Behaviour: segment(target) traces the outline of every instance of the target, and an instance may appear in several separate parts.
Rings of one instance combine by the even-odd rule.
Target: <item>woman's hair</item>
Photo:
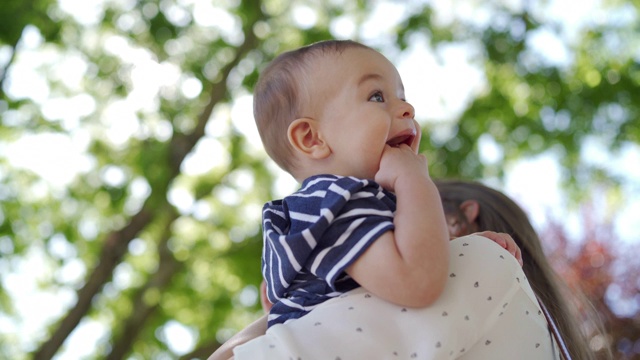
[[[371,49],[365,45],[349,40],[328,40],[319,42],[294,50],[283,53],[271,62],[261,73],[254,91],[253,111],[258,130],[267,153],[282,169],[291,173],[295,165],[293,161],[293,149],[288,140],[287,135],[288,127],[295,119],[305,116],[303,112],[309,101],[308,86],[308,75],[312,61],[319,56],[337,54],[351,48],[358,48]]]
[[[442,200],[445,213],[458,217],[457,221],[465,222],[466,218],[459,213],[460,205],[467,200],[475,200],[479,205],[479,212],[474,224],[463,224],[462,228],[467,228],[471,232],[488,230],[510,234],[521,250],[524,264],[523,269],[534,291],[547,308],[556,322],[569,351],[574,359],[596,359],[594,352],[590,350],[587,340],[580,330],[580,326],[571,312],[561,290],[563,283],[557,276],[548,262],[539,238],[524,211],[512,200],[502,193],[476,182],[457,180],[443,180],[435,182]]]

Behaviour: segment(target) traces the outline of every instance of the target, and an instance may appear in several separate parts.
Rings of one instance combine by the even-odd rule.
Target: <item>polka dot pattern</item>
[[[528,282],[516,260],[503,249],[489,240],[478,236],[469,236],[451,241],[449,280],[441,297],[431,306],[419,309],[396,306],[377,298],[361,288],[327,301],[302,318],[272,326],[265,335],[236,348],[235,360],[255,360],[266,359],[299,360],[319,359],[338,360],[381,359],[505,359],[543,360],[558,358],[546,322]]]

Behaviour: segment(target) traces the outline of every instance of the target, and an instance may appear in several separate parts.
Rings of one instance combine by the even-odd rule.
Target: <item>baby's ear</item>
[[[308,118],[300,118],[293,121],[288,128],[288,139],[293,148],[303,156],[312,158],[313,159],[323,159],[330,155],[331,149],[322,136],[319,130],[318,121]]]

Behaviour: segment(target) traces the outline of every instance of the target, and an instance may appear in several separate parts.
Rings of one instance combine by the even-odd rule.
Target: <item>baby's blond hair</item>
[[[288,126],[296,119],[306,115],[302,113],[309,104],[310,98],[308,93],[310,63],[319,56],[330,55],[340,53],[349,48],[369,48],[362,44],[348,40],[326,40],[283,53],[276,58],[263,70],[255,87],[253,107],[254,117],[266,152],[281,168],[290,173],[295,168],[294,151],[287,137]]]

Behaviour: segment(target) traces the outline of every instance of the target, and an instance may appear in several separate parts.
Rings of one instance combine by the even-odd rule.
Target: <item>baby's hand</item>
[[[386,146],[381,158],[379,170],[375,176],[375,181],[388,191],[394,192],[397,179],[403,176],[420,176],[429,179],[428,166],[427,160],[425,156],[421,154],[417,154],[415,150],[404,143],[396,147]]]
[[[523,266],[523,262],[520,248],[509,234],[503,233],[498,233],[491,231],[485,231],[476,233],[473,234],[485,237],[493,241],[505,249],[514,256],[521,266]]]

